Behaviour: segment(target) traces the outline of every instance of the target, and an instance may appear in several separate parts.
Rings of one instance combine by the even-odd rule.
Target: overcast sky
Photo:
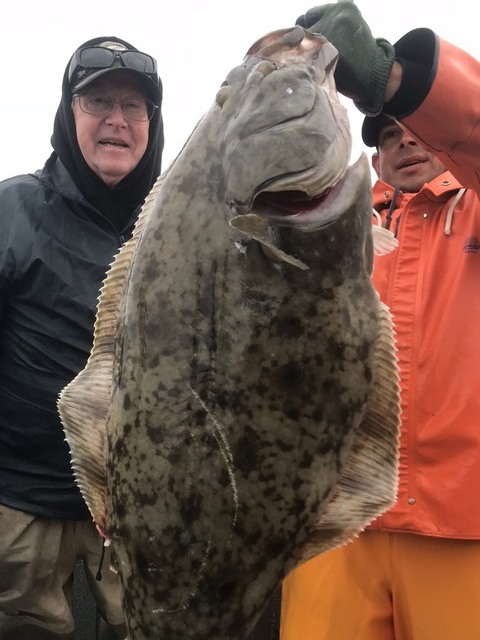
[[[62,76],[69,57],[78,46],[88,39],[99,36],[118,36],[157,58],[164,89],[163,111],[166,141],[163,168],[173,160],[196,123],[213,101],[218,88],[230,69],[240,64],[249,46],[266,33],[293,25],[297,17],[312,6],[288,0],[161,0],[77,0],[73,4],[62,0],[14,0],[8,2],[8,11],[3,12],[0,28],[0,55],[2,74],[0,109],[0,179],[39,169],[51,152],[50,140],[55,112],[59,102]],[[356,0],[374,35],[394,41],[415,27],[430,27],[444,38],[463,48],[476,57],[480,57],[480,42],[474,8],[471,0],[457,0],[449,6],[434,0],[404,0],[382,3],[377,0]],[[347,101],[354,143],[352,161],[363,151],[359,133],[362,117]],[[451,98],[470,99],[467,95]]]

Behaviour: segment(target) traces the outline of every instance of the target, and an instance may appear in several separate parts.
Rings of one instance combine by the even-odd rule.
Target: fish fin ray
[[[382,226],[380,215],[373,209],[373,213],[377,220],[377,224],[373,226],[372,231],[374,250],[375,255],[382,256],[391,252],[398,248],[398,240],[392,232]]]
[[[271,226],[265,219],[253,213],[238,215],[230,220],[230,226],[244,233],[261,244],[266,256],[276,262],[285,262],[303,270],[309,270],[309,267],[302,261],[286,253],[275,244]]]
[[[376,517],[392,506],[396,498],[398,474],[398,456],[400,425],[400,409],[399,376],[391,314],[387,306],[379,301],[379,333],[374,354],[374,376],[372,390],[354,442],[345,465],[339,482],[335,488],[330,501],[320,516],[301,551],[300,564],[323,552],[351,541],[356,536]]]
[[[136,223],[132,236],[118,252],[108,270],[99,294],[94,332],[93,345],[86,366],[60,393],[57,403],[57,407],[71,455],[71,464],[77,484],[95,522],[102,531],[106,529],[106,479],[107,441],[106,424],[112,390],[117,316],[124,284],[127,277],[134,252],[143,231],[150,210],[163,180],[159,178],[146,199]]]

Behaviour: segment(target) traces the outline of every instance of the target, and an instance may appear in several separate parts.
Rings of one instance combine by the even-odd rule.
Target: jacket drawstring
[[[466,190],[465,188],[461,188],[457,193],[453,199],[449,207],[446,218],[444,230],[444,234],[448,236],[451,234],[451,230],[454,210],[456,206]]]
[[[400,188],[399,187],[395,187],[389,209],[386,215],[384,228],[388,230],[389,230],[392,218],[393,213],[395,209],[399,192],[400,192]]]

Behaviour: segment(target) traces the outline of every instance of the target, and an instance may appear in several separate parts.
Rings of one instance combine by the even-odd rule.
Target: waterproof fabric
[[[122,604],[123,594],[119,575],[110,569],[112,560],[110,548],[104,548],[105,555],[102,560],[102,541],[93,522],[85,521],[61,521],[34,516],[0,505],[0,597],[0,636],[1,640],[14,639],[34,640],[43,639],[74,640],[74,619],[72,613],[72,575],[79,560],[83,561],[86,578],[103,619],[109,622],[111,631],[115,630],[122,640],[127,636]],[[96,579],[101,565],[101,580]]]
[[[474,125],[480,121],[480,103],[474,99],[454,100],[451,95],[468,96],[480,82],[480,63],[447,42],[435,39],[435,80],[420,107],[401,121],[423,146],[434,152],[452,172],[440,175],[416,194],[399,195],[390,228],[397,231],[400,247],[391,254],[376,259],[372,280],[382,299],[392,311],[397,334],[397,346],[401,372],[402,417],[398,499],[394,507],[374,522],[373,527],[391,531],[406,531],[451,538],[480,539],[480,512],[478,505],[480,486],[480,342],[476,339],[480,314],[480,177],[479,169],[480,129]],[[374,202],[385,220],[393,189],[380,181],[374,188]],[[399,41],[409,43],[410,48],[424,50],[415,39],[424,38],[426,30],[419,30]],[[453,202],[461,186],[468,187],[457,203]]]
[[[476,640],[480,637],[480,614],[477,607],[480,597],[480,582],[477,577],[480,564],[480,541],[464,541],[428,537],[411,534],[369,531],[345,546],[327,552],[302,565],[283,585],[283,609],[281,619],[281,640]]]
[[[93,327],[99,290],[107,268],[121,245],[123,237],[108,220],[88,204],[75,186],[58,158],[53,154],[43,170],[33,175],[18,176],[0,183],[0,490],[0,503],[32,514],[76,520],[91,517],[73,479],[68,448],[56,407],[59,392],[84,367],[91,348]],[[135,217],[134,213],[123,231],[124,236],[130,234]]]

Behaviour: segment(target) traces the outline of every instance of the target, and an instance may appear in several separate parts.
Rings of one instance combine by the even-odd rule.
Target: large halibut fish
[[[241,65],[230,71],[212,106],[146,200],[134,234],[116,258],[101,291],[92,353],[85,369],[63,391],[58,402],[77,480],[95,521],[111,542],[125,591],[125,609],[131,640],[229,640],[246,638],[275,588],[292,568],[312,556],[349,540],[395,500],[399,417],[398,376],[391,319],[370,282],[373,258],[370,171],[365,155],[349,168],[350,132],[346,112],[337,98],[333,77],[338,52],[324,39],[298,27],[268,34],[252,46]]]

